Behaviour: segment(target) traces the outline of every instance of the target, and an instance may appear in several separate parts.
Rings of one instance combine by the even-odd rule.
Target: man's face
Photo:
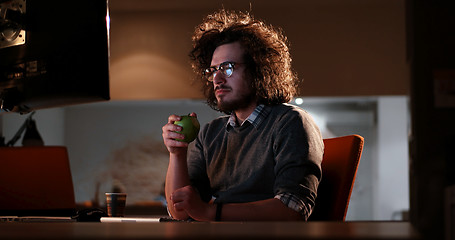
[[[248,82],[249,82],[248,75],[245,70],[246,66],[244,63],[244,51],[239,41],[218,46],[215,50],[212,57],[211,66],[212,67],[218,68],[221,63],[228,62],[234,62],[234,69],[232,75],[228,77],[217,70],[215,77],[213,79],[214,94],[218,102],[218,108],[225,112],[229,112],[244,108],[249,106],[253,103],[254,99],[253,91],[250,88]]]

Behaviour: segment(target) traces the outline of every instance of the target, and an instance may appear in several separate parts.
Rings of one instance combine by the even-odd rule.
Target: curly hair
[[[229,11],[222,9],[206,17],[202,23],[196,27],[192,38],[193,42],[193,48],[190,54],[191,65],[196,74],[197,79],[203,82],[202,86],[202,90],[210,107],[219,111],[213,88],[206,80],[204,76],[204,69],[210,67],[212,56],[216,48],[221,45],[239,41],[245,50],[244,60],[247,65],[247,70],[252,77],[252,81],[249,84],[260,104],[271,105],[289,102],[297,92],[298,82],[297,74],[293,70],[291,66],[292,59],[289,52],[288,42],[281,29],[276,28],[261,21],[254,19],[250,13]]]

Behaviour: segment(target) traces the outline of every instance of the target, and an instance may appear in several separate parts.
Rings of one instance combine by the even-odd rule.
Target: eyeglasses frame
[[[225,61],[218,65],[218,67],[214,66],[207,68],[203,71],[203,75],[206,76],[207,81],[209,82],[213,82],[215,77],[216,77],[217,72],[221,72],[224,77],[229,78],[234,72],[235,67],[237,64],[239,65],[244,63],[238,63],[231,61]],[[229,75],[225,73],[222,68],[225,67],[222,65],[224,65],[228,64],[232,66],[227,68],[232,68],[232,72]],[[208,76],[206,75],[210,72],[208,71],[211,70],[214,69],[214,71],[212,71],[210,76]]]

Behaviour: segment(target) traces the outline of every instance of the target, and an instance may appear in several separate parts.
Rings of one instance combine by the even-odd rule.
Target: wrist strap
[[[222,203],[218,203],[216,207],[216,210],[215,221],[220,221],[221,219],[221,213],[223,204]]]

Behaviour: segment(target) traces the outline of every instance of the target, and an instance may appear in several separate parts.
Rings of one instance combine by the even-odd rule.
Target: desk
[[[0,227],[0,239],[8,239],[12,240],[19,239],[98,239],[195,239],[199,240],[210,239],[222,240],[227,239],[239,240],[244,239],[281,239],[285,240],[298,239],[410,239],[419,239],[418,235],[409,222],[244,222],[219,222],[205,223],[195,222],[191,223],[183,222],[147,223],[84,223],[78,222],[52,223],[1,222]]]

